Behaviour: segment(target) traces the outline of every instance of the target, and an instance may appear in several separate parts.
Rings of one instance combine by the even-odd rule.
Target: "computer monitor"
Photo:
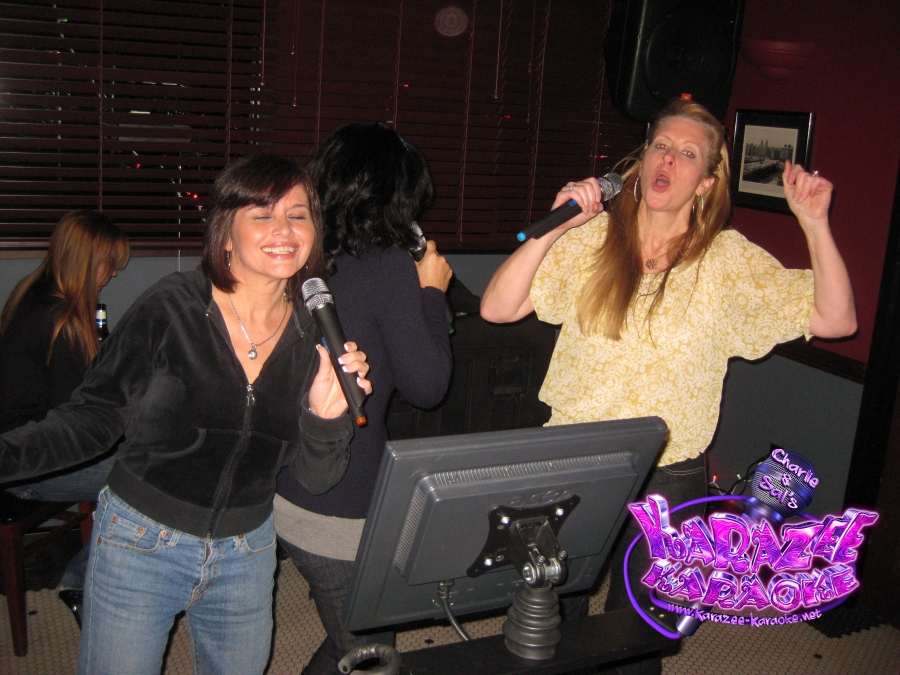
[[[557,590],[560,594],[588,589],[594,582],[627,516],[626,505],[635,500],[663,445],[668,429],[659,417],[635,419],[387,442],[362,538],[345,607],[345,619],[351,632],[439,617],[444,614],[438,592],[440,582],[450,582],[450,605],[454,614],[460,615],[508,606],[524,579],[507,560],[484,560],[483,550],[492,527],[489,517],[500,506],[508,513],[546,511],[566,515],[557,532],[558,545],[566,551],[567,577]]]

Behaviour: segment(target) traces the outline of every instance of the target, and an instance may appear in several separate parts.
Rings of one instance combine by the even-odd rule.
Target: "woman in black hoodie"
[[[76,463],[105,450],[124,435],[97,510],[86,584],[86,597],[79,674],[158,673],[174,616],[185,610],[190,625],[197,673],[262,673],[270,652],[275,538],[270,509],[278,470],[284,465],[313,493],[326,490],[343,476],[352,429],[343,396],[310,316],[297,297],[303,280],[322,271],[318,199],[307,173],[291,160],[265,153],[238,160],[222,172],[212,189],[201,271],[171,274],[143,294],[122,319],[69,403],[50,412],[42,422],[29,424],[0,437],[0,480],[25,478]],[[364,355],[350,343],[342,365],[370,392]]]

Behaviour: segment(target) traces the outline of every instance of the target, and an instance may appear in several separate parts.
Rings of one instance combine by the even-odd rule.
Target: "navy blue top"
[[[421,288],[415,264],[407,251],[397,248],[371,250],[358,258],[343,254],[336,260],[336,273],[327,281],[346,339],[355,342],[366,355],[370,370],[367,377],[373,384],[373,393],[364,401],[368,424],[356,430],[350,446],[350,462],[346,474],[338,485],[322,495],[312,495],[285,471],[279,474],[277,491],[282,497],[308,511],[330,516],[358,519],[366,516],[387,435],[385,417],[390,397],[395,388],[410,404],[424,408],[436,406],[442,399],[449,385],[452,369],[452,357],[445,311],[445,294],[437,288]]]

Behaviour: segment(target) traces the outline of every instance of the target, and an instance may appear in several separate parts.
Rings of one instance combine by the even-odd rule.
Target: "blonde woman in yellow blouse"
[[[841,337],[856,332],[855,306],[847,272],[830,232],[828,213],[833,184],[786,161],[783,177],[785,196],[807,239],[813,270],[786,270],[771,256],[733,230],[724,229],[730,214],[729,163],[723,127],[702,105],[680,99],[672,103],[650,127],[646,144],[622,176],[626,187],[603,214],[600,187],[595,178],[569,183],[558,193],[554,207],[574,198],[584,212],[541,238],[528,240],[497,270],[482,299],[481,314],[487,321],[514,322],[534,311],[544,321],[561,325],[561,332],[540,397],[552,407],[551,425],[658,415],[669,425],[670,436],[646,490],[666,495],[672,505],[706,494],[705,452],[716,427],[723,380],[729,357],[761,358],[777,344],[800,336]],[[612,589],[607,609],[628,604],[624,588]]]

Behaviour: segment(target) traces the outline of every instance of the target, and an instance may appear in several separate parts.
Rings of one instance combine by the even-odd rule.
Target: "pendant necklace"
[[[280,330],[286,316],[288,307],[287,302],[285,302],[285,309],[282,317],[275,332],[267,338],[258,343],[254,343],[250,338],[248,333],[239,315],[233,302],[231,294],[227,294],[229,302],[241,329],[250,346],[247,356],[250,360],[255,360],[258,356],[258,347],[272,339]]]
[[[654,270],[657,268],[657,264],[658,258],[649,258],[645,260],[645,267],[650,270]]]

